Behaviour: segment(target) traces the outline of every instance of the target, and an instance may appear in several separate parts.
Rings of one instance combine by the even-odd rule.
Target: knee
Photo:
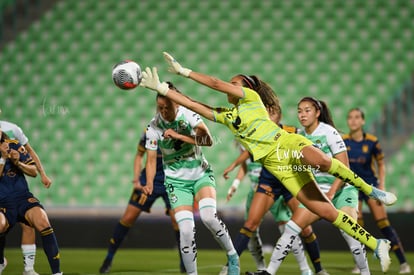
[[[260,221],[253,219],[249,219],[247,220],[246,220],[243,227],[248,229],[253,232],[256,231],[260,224]]]

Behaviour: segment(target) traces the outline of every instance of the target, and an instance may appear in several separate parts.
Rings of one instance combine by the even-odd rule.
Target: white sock
[[[341,230],[340,231],[342,235],[346,241],[349,247],[357,267],[360,269],[360,274],[363,275],[369,275],[372,273],[370,273],[367,259],[366,254],[366,250],[364,245],[347,234]]]
[[[272,253],[269,264],[267,268],[267,272],[274,275],[279,268],[281,264],[290,251],[295,240],[301,232],[301,228],[291,220],[286,223],[284,232],[278,240]]]
[[[34,244],[25,244],[21,246],[23,257],[24,267],[25,271],[35,270],[34,269],[35,258],[36,252],[36,245]]]
[[[299,265],[301,271],[311,270],[310,269],[310,267],[307,261],[307,259],[305,255],[304,249],[302,241],[300,237],[297,237],[292,244],[292,252],[296,260]],[[285,229],[285,224],[281,224],[280,226],[279,224],[279,230],[282,235]]]
[[[194,217],[192,212],[187,210],[183,210],[175,213],[175,217],[180,231],[180,251],[184,265],[186,269],[188,275],[197,275],[197,252],[195,238],[195,226]]]
[[[203,223],[209,230],[213,235],[213,236],[219,244],[227,253],[227,255],[232,255],[237,253],[234,247],[231,239],[227,229],[223,221],[218,218],[216,208],[216,201],[211,198],[204,198],[199,201],[199,209],[200,217]]]
[[[258,227],[257,231],[253,232],[252,236],[249,241],[248,245],[248,249],[254,260],[256,264],[257,268],[257,270],[265,270],[266,268],[266,263],[263,254],[262,245],[262,241],[260,237],[259,231]]]

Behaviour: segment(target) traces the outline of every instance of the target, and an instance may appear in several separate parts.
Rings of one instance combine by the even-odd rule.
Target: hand
[[[133,180],[132,182],[135,190],[141,191],[143,187],[140,182],[139,180]]]
[[[13,149],[10,152],[10,160],[11,160],[13,164],[17,166],[19,162],[20,158],[20,153],[17,151]]]
[[[169,68],[168,70],[173,73],[178,74],[183,76],[188,77],[192,70],[191,70],[187,68],[183,68],[169,53],[165,52],[163,52],[164,57],[168,64],[169,64]]]
[[[147,183],[146,185],[142,187],[142,192],[146,195],[148,196],[152,194],[153,190],[153,184],[149,184]]]
[[[230,200],[237,190],[238,189],[233,186],[230,186],[228,190],[227,197],[226,195],[226,200],[227,202],[230,201]]]
[[[165,130],[163,134],[164,138],[169,139],[178,139],[179,134],[175,131],[173,129],[169,128],[170,129]]]
[[[140,86],[145,87],[158,92],[159,93],[165,96],[169,90],[168,84],[164,82],[160,84],[160,82],[156,67],[153,67],[152,72],[149,67],[146,67],[145,71],[142,73],[143,77]]]
[[[44,188],[49,188],[51,186],[52,182],[52,181],[47,175],[43,173],[42,175],[41,173],[41,180],[42,184],[46,187]]]
[[[229,179],[229,175],[228,174],[232,171],[234,170],[235,166],[233,164],[233,163],[223,171],[223,176],[225,179]]]

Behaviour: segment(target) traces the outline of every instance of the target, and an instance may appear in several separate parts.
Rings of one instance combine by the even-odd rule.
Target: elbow
[[[220,89],[220,85],[222,82],[221,80],[215,77],[210,77],[209,82],[210,80],[210,87],[213,89],[218,90]]]

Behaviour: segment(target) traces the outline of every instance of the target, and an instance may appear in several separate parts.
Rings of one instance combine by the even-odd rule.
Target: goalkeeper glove
[[[163,52],[164,57],[167,62],[169,65],[169,66],[168,70],[173,73],[178,74],[183,76],[188,77],[192,70],[187,68],[182,67],[169,53],[165,52]]]
[[[146,67],[145,71],[142,73],[143,77],[140,86],[145,87],[158,92],[160,94],[165,96],[168,93],[169,89],[169,85],[165,82],[160,83],[159,77],[157,72],[157,68],[153,66],[152,70],[148,67]]]

